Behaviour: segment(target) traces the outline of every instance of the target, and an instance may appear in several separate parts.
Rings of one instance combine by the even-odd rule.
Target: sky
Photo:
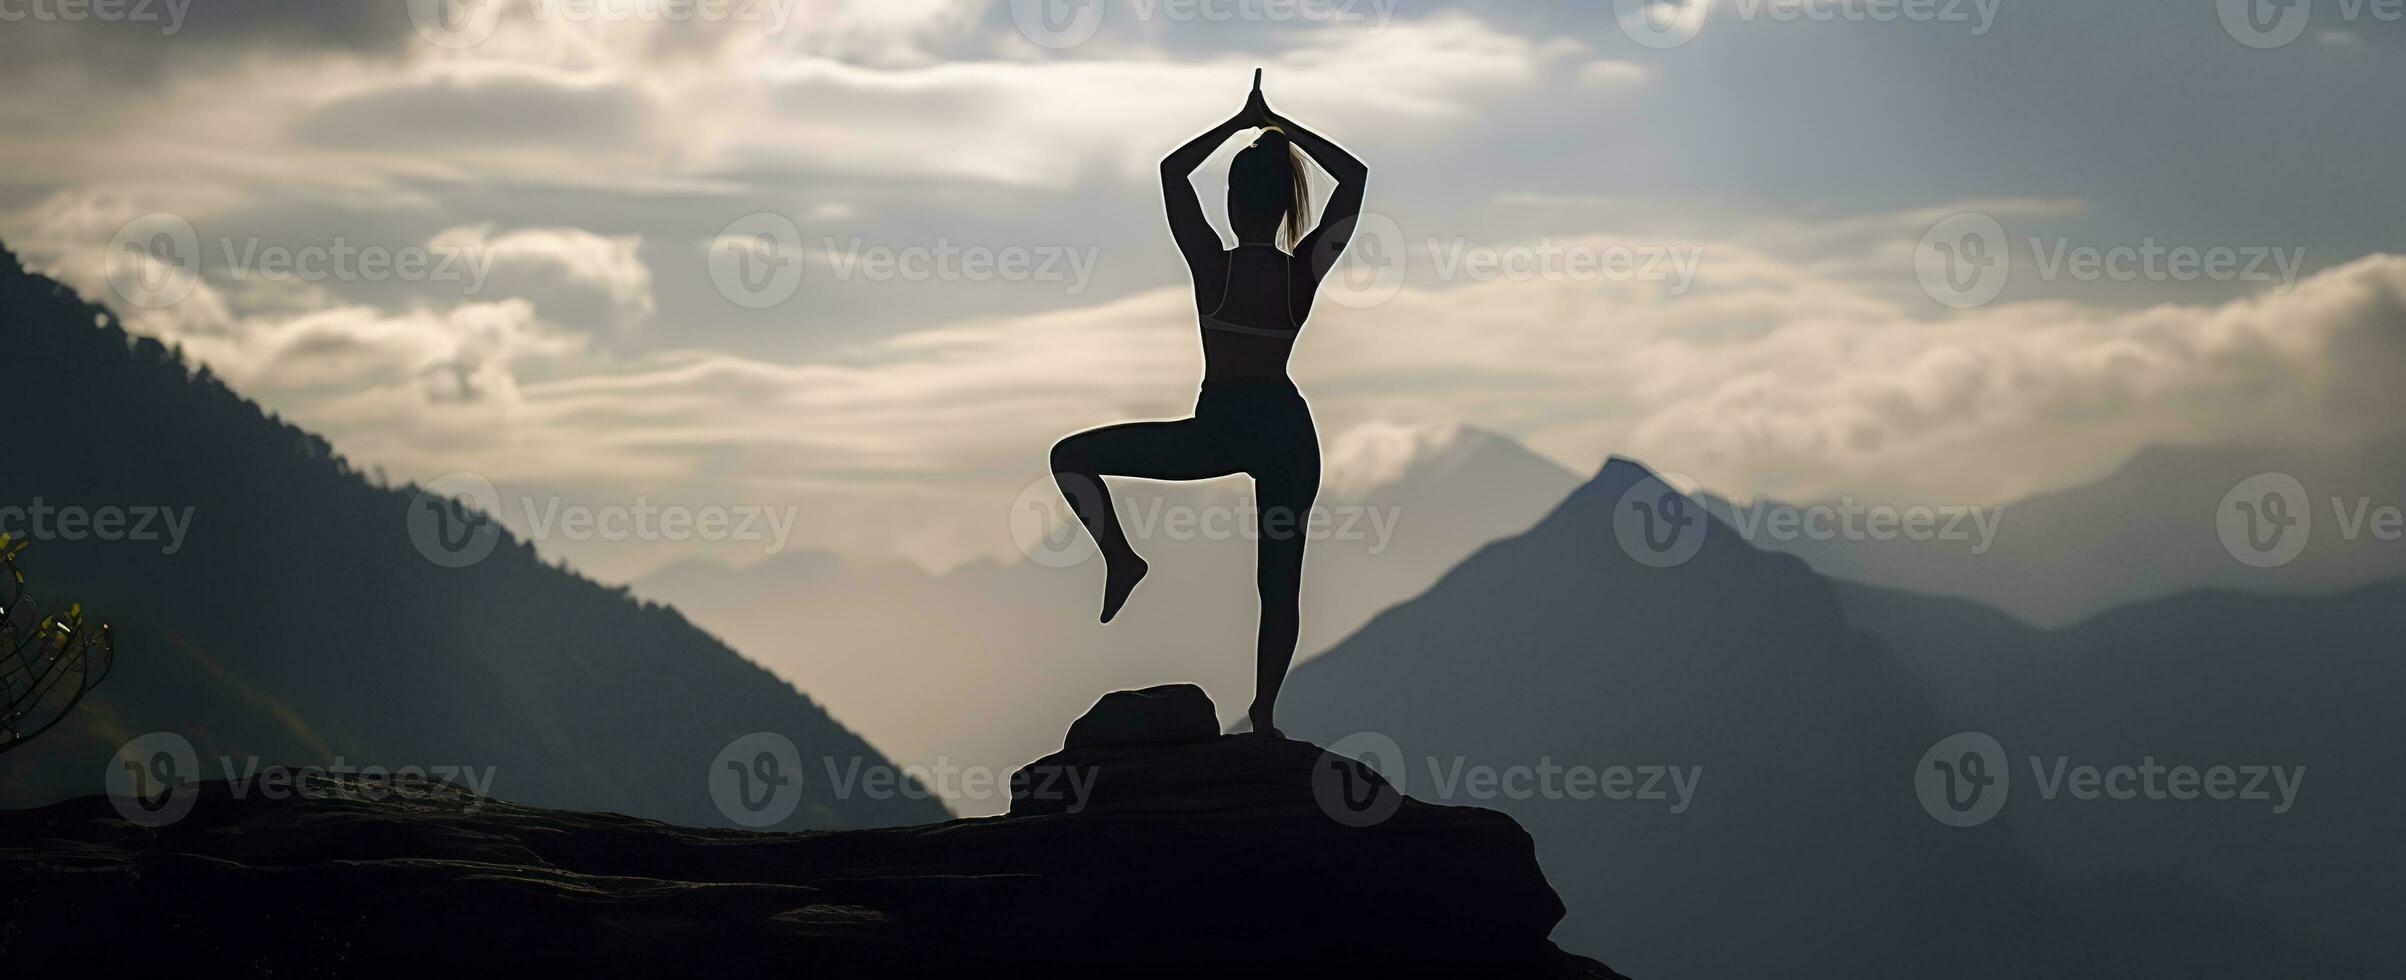
[[[2145,445],[2339,444],[2398,432],[2406,383],[2406,263],[2396,93],[2406,89],[2399,11],[2355,0],[1868,0],[1434,4],[1395,0],[727,0],[0,1],[0,241],[370,469],[405,482],[469,473],[496,486],[503,522],[596,577],[623,582],[687,557],[741,563],[796,549],[918,561],[1018,560],[1008,516],[1059,435],[1116,420],[1185,414],[1201,369],[1190,289],[1160,212],[1159,157],[1238,109],[1257,66],[1271,106],[1344,145],[1370,165],[1364,222],[1296,350],[1293,371],[1318,416],[1334,482],[1382,459],[1396,432],[1469,425],[1505,434],[1582,473],[1621,453],[1731,496],[1991,504],[2099,478]],[[560,509],[666,507],[768,513],[749,535],[571,532]],[[1226,149],[1193,178],[1216,221]]]

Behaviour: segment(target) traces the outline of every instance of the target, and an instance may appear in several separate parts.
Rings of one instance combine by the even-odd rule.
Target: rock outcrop
[[[381,785],[301,772],[297,790],[264,795],[257,784],[203,783],[187,815],[161,828],[133,825],[103,796],[0,816],[0,958],[34,975],[120,975],[157,966],[162,956],[248,974],[411,975],[471,964],[481,974],[532,968],[651,978],[726,970],[890,977],[957,971],[1009,975],[1459,975],[1615,977],[1601,964],[1557,950],[1547,938],[1563,909],[1536,863],[1531,839],[1508,818],[1485,809],[1432,806],[1398,796],[1365,767],[1287,739],[1186,731],[1171,717],[1190,715],[1200,691],[1115,694],[1079,725],[1078,744],[1023,769],[1012,815],[916,827],[803,834],[686,828],[616,815],[527,808],[425,781]]]

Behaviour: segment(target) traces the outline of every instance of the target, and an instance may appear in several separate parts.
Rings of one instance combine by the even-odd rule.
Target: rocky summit
[[[1112,694],[1075,727],[1074,745],[1021,770],[1010,815],[903,828],[801,833],[698,829],[612,814],[529,808],[426,780],[380,782],[295,770],[193,786],[189,811],[160,827],[132,822],[105,796],[0,814],[0,957],[31,975],[127,975],[172,960],[250,975],[420,976],[437,967],[574,969],[578,974],[657,977],[721,970],[885,977],[961,969],[1016,975],[1463,975],[1616,977],[1599,963],[1558,950],[1547,938],[1564,909],[1540,871],[1529,836],[1501,813],[1404,799],[1366,767],[1299,741],[1213,731],[1210,702],[1192,687]]]

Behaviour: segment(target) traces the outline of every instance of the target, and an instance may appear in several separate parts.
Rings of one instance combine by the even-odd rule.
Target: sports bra
[[[1229,305],[1235,279],[1235,260],[1237,252],[1248,247],[1240,242],[1239,247],[1225,251],[1226,270],[1224,274],[1222,295],[1216,308],[1201,315],[1205,327],[1256,336],[1273,337],[1291,340],[1301,329],[1294,316],[1291,258],[1279,252],[1280,287],[1274,297],[1278,308],[1274,315],[1260,315],[1268,311],[1250,310],[1236,311],[1233,319]]]

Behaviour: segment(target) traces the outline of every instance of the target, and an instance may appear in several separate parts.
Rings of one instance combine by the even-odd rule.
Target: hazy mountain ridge
[[[2406,952],[2387,925],[2385,895],[2406,872],[2406,849],[2392,843],[2396,817],[2406,811],[2406,794],[2391,777],[2399,735],[2395,694],[2406,686],[2396,638],[2406,635],[2406,577],[2313,597],[2202,590],[2116,608],[2068,628],[2040,630],[1964,602],[1852,584],[1839,589],[1850,620],[1885,639],[1959,727],[1996,737],[2016,770],[1998,824],[2009,826],[2040,863],[2101,903],[2135,894],[2156,903],[2153,892],[2173,885],[2224,904],[2234,929],[2272,937],[2311,957],[2275,971],[2295,975],[2373,975]],[[2150,760],[2163,767],[2281,767],[2297,778],[2292,798],[2275,774],[2262,780],[2263,800],[2083,800],[2043,797],[2045,774],[2073,765],[2136,766]]]
[[[1916,800],[1917,761],[1938,739],[1985,724],[2026,750],[2050,749],[2013,719],[1978,710],[1979,699],[2021,708],[2023,722],[2053,719],[2057,711],[2170,726],[2179,711],[2120,713],[2028,683],[1967,695],[1982,679],[1949,676],[1953,634],[2027,626],[1966,601],[1907,596],[1924,630],[1901,630],[1866,608],[1896,593],[1827,580],[1795,557],[1756,550],[1724,524],[1710,524],[1693,558],[1661,569],[1640,563],[1617,537],[1613,517],[1650,473],[1618,458],[1529,532],[1485,547],[1425,594],[1383,613],[1356,635],[1294,673],[1280,718],[1290,733],[1343,748],[1386,740],[1403,754],[1405,792],[1451,782],[1455,801],[1505,809],[1529,828],[1570,909],[1559,938],[1574,947],[1606,949],[1632,975],[1742,975],[1801,970],[1808,975],[1920,976],[1942,963],[1950,976],[2348,975],[2369,960],[2271,910],[2233,874],[2193,874],[2175,843],[2117,854],[2055,845],[2099,804],[2043,801],[2024,773],[1998,819],[1969,829],[1941,825]],[[1449,772],[1545,767],[1697,767],[1686,808],[1675,798],[1481,797]],[[2105,677],[2043,652],[2018,669],[2063,684],[2144,696],[2146,672]],[[2191,738],[2192,727],[2148,728],[2168,749],[2208,756],[2256,742]],[[2184,821],[2230,818],[2241,833],[2212,835],[2218,846],[2242,846],[2258,817],[2217,811],[2178,815]],[[2254,676],[2210,678],[2227,693],[2262,689]],[[2026,637],[2004,636],[1986,656],[2002,663]],[[2106,724],[2108,748],[2147,737]],[[1726,922],[1746,922],[1747,942],[1727,942]],[[2296,750],[2274,741],[2256,751]]]
[[[2003,504],[1994,541],[1982,552],[1974,540],[1874,540],[1861,536],[1816,540],[1804,535],[1753,534],[1749,540],[1765,550],[1796,554],[1833,577],[1917,592],[1968,597],[2043,626],[2067,625],[2116,607],[2205,588],[2314,595],[2406,574],[2406,541],[2381,539],[2366,522],[2376,509],[2406,507],[2406,438],[2346,447],[2150,447],[2099,481]],[[2293,560],[2275,567],[2253,567],[2232,556],[2217,532],[2217,509],[2241,482],[2263,472],[2296,477],[2311,510],[2307,542]],[[1765,500],[1739,504],[1705,494],[1705,502],[1725,520],[1740,524],[1736,510],[1767,506],[1792,510],[1836,506],[1828,501],[1800,506]]]
[[[117,627],[122,655],[116,673],[83,708],[40,741],[1,760],[0,805],[18,806],[101,791],[111,755],[131,736],[169,731],[192,743],[206,779],[225,764],[491,767],[494,793],[540,805],[612,810],[690,824],[727,824],[706,788],[713,757],[736,737],[763,730],[789,735],[815,770],[820,757],[885,766],[884,758],[789,685],[689,625],[681,615],[546,563],[505,531],[490,556],[465,569],[438,568],[411,543],[405,521],[416,488],[376,486],[344,462],[325,441],[270,416],[154,340],[128,335],[106,313],[0,251],[0,316],[17,404],[37,414],[12,430],[5,486],[11,505],[190,509],[188,536],[178,540],[37,540],[24,557],[44,593],[75,597]],[[806,779],[791,827],[886,825],[944,819],[933,800],[833,798],[822,779]]]
[[[1250,488],[1242,478],[1196,484],[1116,479],[1110,481],[1137,547],[1152,562],[1152,573],[1114,624],[1096,624],[1102,565],[1080,535],[1063,566],[977,561],[933,575],[901,561],[879,562],[813,552],[779,555],[740,570],[698,562],[672,566],[632,584],[638,594],[666,601],[811,689],[905,763],[977,765],[1000,772],[1058,746],[1057,718],[1073,714],[1103,692],[1191,680],[1210,690],[1230,721],[1241,714],[1253,687],[1255,610],[1253,541],[1235,535],[1178,537],[1169,533],[1168,513],[1232,512],[1244,505]],[[1385,429],[1379,465],[1354,468],[1381,477],[1319,501],[1333,516],[1328,538],[1314,540],[1307,555],[1302,660],[1344,637],[1379,610],[1421,592],[1483,543],[1527,528],[1577,484],[1575,476],[1503,436],[1468,427]],[[963,814],[1000,812],[1004,801],[992,796],[956,803]]]

